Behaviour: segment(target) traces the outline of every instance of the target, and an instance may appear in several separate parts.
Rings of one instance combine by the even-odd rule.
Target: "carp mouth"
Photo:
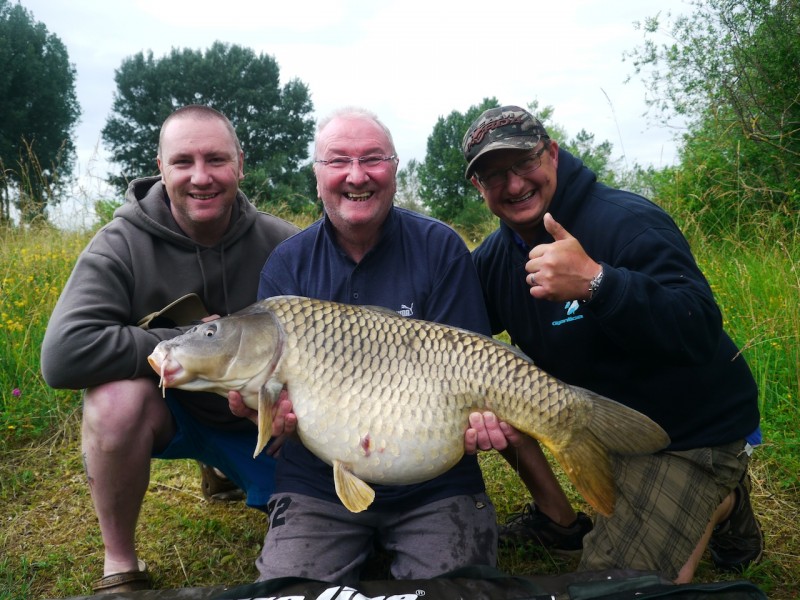
[[[153,369],[160,375],[159,386],[162,390],[162,395],[167,387],[179,385],[182,381],[186,372],[178,360],[173,358],[169,352],[159,352],[157,349],[147,357],[148,362]]]

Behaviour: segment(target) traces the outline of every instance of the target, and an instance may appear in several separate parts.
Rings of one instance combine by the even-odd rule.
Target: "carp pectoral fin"
[[[374,490],[366,483],[351,472],[344,463],[334,458],[333,464],[335,489],[338,496],[347,509],[355,513],[360,512],[368,508],[373,501],[375,496]]]
[[[259,390],[258,403],[258,436],[257,443],[253,458],[257,457],[268,443],[271,436],[272,424],[272,403],[270,395],[266,389],[263,388]]]

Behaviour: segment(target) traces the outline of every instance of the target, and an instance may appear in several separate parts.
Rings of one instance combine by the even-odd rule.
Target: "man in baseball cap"
[[[541,368],[565,382],[596,392],[648,415],[669,434],[671,445],[654,455],[612,456],[617,501],[612,516],[596,515],[594,530],[584,538],[580,570],[630,569],[657,571],[679,583],[690,581],[707,545],[716,568],[737,572],[760,560],[765,542],[750,502],[749,457],[759,438],[758,389],[744,357],[723,328],[720,309],[681,232],[666,212],[643,197],[603,185],[581,160],[558,146],[535,117],[520,107],[506,106],[485,111],[470,127],[461,143],[469,177],[501,224],[473,253],[494,333],[507,331],[512,341]],[[542,463],[536,443],[513,431],[506,437],[519,457],[514,464],[539,505],[535,466]],[[511,525],[517,528],[540,523],[542,516],[533,504]],[[498,441],[500,426],[490,418],[477,438]],[[619,440],[602,440],[611,448]]]

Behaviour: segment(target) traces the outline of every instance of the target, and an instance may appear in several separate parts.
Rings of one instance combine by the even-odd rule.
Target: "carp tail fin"
[[[582,428],[575,432],[563,446],[559,447],[547,444],[571,481],[588,502],[601,514],[606,515],[613,513],[616,495],[611,463],[611,455],[639,455],[656,453],[669,445],[670,439],[664,430],[647,416],[631,408],[587,390],[576,388],[591,405],[590,417]]]

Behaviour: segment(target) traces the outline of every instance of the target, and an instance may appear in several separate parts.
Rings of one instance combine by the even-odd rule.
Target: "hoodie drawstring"
[[[229,304],[228,293],[228,289],[226,277],[225,258],[225,248],[224,243],[221,247],[221,260],[222,266],[221,270],[222,278],[223,292],[225,305],[226,315],[231,313]]]
[[[225,264],[225,248],[223,244],[220,248],[221,274],[222,280],[222,287],[225,310],[226,315],[231,314],[228,292],[227,280]],[[205,271],[203,267],[203,263],[200,246],[195,245],[197,261],[200,269],[203,286],[203,298],[205,303],[208,304],[209,295],[208,282]]]
[[[203,300],[206,305],[208,305],[209,294],[208,292],[206,275],[203,266],[203,262],[202,257],[199,246],[195,245],[196,256],[198,264],[200,269],[203,286]]]

